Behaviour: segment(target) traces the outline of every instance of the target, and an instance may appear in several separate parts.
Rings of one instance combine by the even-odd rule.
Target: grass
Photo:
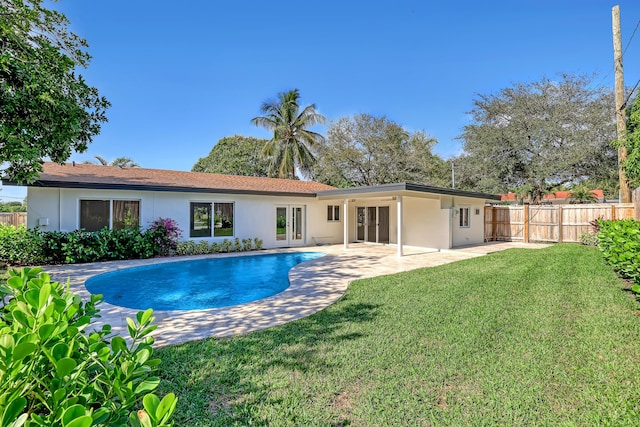
[[[163,392],[174,391],[180,399],[176,413],[176,425],[203,426],[254,425],[263,426],[452,426],[558,425],[573,426],[600,425],[640,425],[640,377],[637,364],[640,359],[640,321],[637,302],[603,261],[597,249],[578,245],[558,245],[542,250],[512,250],[438,267],[354,282],[341,300],[316,315],[281,326],[235,338],[207,340],[160,349]]]

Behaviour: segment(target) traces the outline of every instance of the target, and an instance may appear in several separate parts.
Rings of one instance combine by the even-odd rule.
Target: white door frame
[[[275,242],[276,246],[289,246],[304,245],[306,241],[306,206],[294,204],[280,204],[274,206],[275,216],[275,233],[276,231]],[[281,218],[284,210],[285,218],[284,230],[277,225],[283,225],[282,223],[278,224],[279,218]],[[277,231],[285,231],[280,233]]]
[[[379,230],[380,226],[380,208],[388,208],[390,213],[390,207],[387,205],[376,205],[372,206],[356,206],[355,211],[356,211],[355,220],[355,242],[375,243],[379,243],[380,234]],[[364,214],[363,231],[362,239],[360,239],[358,235],[359,217],[359,210],[362,209]],[[375,224],[369,224],[369,215],[370,209],[375,209]],[[387,215],[387,230],[390,231],[390,217]],[[389,244],[388,240],[387,242],[383,242],[383,244]],[[374,236],[371,236],[372,232]]]

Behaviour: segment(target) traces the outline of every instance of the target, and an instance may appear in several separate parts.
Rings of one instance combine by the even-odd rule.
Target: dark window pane
[[[89,231],[97,231],[105,227],[109,227],[110,219],[110,200],[80,200],[80,228]]]
[[[214,203],[214,217],[215,219],[214,236],[234,236],[234,203]]]
[[[191,203],[190,222],[190,237],[211,237],[211,232],[212,219],[211,210],[211,203]]]
[[[125,228],[134,229],[138,229],[140,225],[139,218],[139,201],[113,200],[113,223],[112,228],[116,230]]]
[[[340,207],[341,206],[337,205],[335,206],[334,207],[334,213],[333,220],[335,221],[339,221],[340,219]]]
[[[331,205],[329,205],[327,211],[327,219],[328,221],[332,221],[333,219],[333,206]]]

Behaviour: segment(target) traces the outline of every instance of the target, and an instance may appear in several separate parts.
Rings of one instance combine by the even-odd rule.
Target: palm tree
[[[597,203],[598,199],[594,193],[585,186],[575,186],[570,192],[570,198],[571,196],[570,204],[582,204]]]
[[[308,174],[315,161],[314,149],[316,144],[324,140],[323,136],[307,129],[313,125],[325,123],[325,117],[315,111],[315,104],[307,105],[301,112],[298,102],[299,96],[299,89],[294,89],[287,92],[280,93],[277,100],[268,100],[262,104],[261,111],[265,115],[256,117],[251,120],[254,125],[263,127],[273,132],[273,138],[266,143],[261,152],[261,154],[270,160],[269,171],[270,176],[276,175],[280,178],[287,178],[296,179],[296,168],[303,174]]]
[[[133,168],[140,166],[130,158],[126,157],[119,157],[110,162],[101,156],[95,155],[94,157],[98,162],[99,165],[106,166],[115,166],[123,168]],[[93,162],[89,161],[85,161],[84,164],[94,164]]]

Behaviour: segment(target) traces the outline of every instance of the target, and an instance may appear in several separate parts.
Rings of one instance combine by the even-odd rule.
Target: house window
[[[340,206],[338,205],[328,205],[327,210],[327,221],[340,221]]]
[[[80,228],[89,231],[97,231],[103,228],[121,229],[126,228],[138,228],[140,224],[139,221],[139,206],[140,202],[136,200],[80,200]]]
[[[190,237],[211,237],[212,221],[212,207],[211,203],[207,203],[191,202],[190,207]]]
[[[462,228],[469,228],[470,226],[469,218],[470,214],[470,208],[466,207],[462,208],[460,208],[460,219],[459,226]]]
[[[139,201],[117,200],[113,200],[113,223],[112,227],[114,230],[125,229],[138,229],[140,225],[139,220]]]
[[[230,203],[214,203],[214,217],[215,221],[214,228],[214,236],[234,236],[234,203]]]

